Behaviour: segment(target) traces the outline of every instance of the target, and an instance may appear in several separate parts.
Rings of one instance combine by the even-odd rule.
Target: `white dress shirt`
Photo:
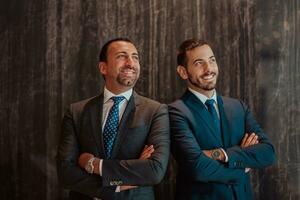
[[[213,99],[214,101],[214,106],[216,111],[219,118],[220,120],[220,116],[218,106],[216,90],[213,91],[213,95],[209,98],[206,96],[190,88],[188,88],[191,93],[192,93],[203,103],[206,108],[207,109],[208,109],[205,103],[208,99]],[[225,158],[225,162],[228,162],[228,156],[226,152],[223,148],[220,148],[221,150],[224,154]]]
[[[123,96],[126,98],[120,102],[119,105],[119,123],[122,117],[129,100],[133,92],[133,90],[131,89],[123,93],[117,95],[111,92],[105,87],[104,90],[103,106],[102,115],[102,132],[104,129],[104,127],[110,110],[114,103],[114,102],[111,98],[111,97],[118,96]]]
[[[123,93],[117,95],[113,93],[110,91],[105,87],[104,90],[103,104],[102,117],[102,132],[103,132],[107,118],[109,114],[109,112],[114,103],[114,102],[111,98],[111,97],[118,96],[123,96],[126,98],[120,102],[119,105],[119,122],[120,122],[125,110],[129,100],[132,95],[133,91],[133,89],[131,89]],[[101,177],[102,175],[102,167],[103,159],[100,159],[99,164],[99,173]],[[116,191],[116,192],[120,192],[120,186],[117,186]]]
[[[214,100],[214,106],[217,112],[219,119],[220,117],[218,106],[216,91],[214,89],[213,94],[210,98],[209,98],[206,96],[190,88],[188,88],[190,92],[194,94],[205,106],[208,109],[205,103],[208,99],[212,99]]]

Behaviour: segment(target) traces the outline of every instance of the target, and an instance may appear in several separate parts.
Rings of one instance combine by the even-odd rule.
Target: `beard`
[[[202,77],[196,78],[198,77],[194,78],[193,77],[188,71],[188,80],[191,84],[192,85],[195,87],[206,91],[210,91],[215,89],[216,85],[217,78],[217,74],[216,73],[212,73],[216,76],[215,80],[208,82],[202,82]]]
[[[139,76],[139,73],[137,69],[130,69],[133,70],[132,75],[128,76],[129,75],[126,75],[124,71],[129,69],[131,68],[126,67],[122,67],[124,68],[121,68],[120,72],[117,76],[117,82],[121,85],[128,87],[133,87],[137,81]]]

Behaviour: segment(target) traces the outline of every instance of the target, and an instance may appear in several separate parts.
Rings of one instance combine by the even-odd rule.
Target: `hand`
[[[84,169],[85,169],[85,167],[89,159],[90,160],[93,156],[94,158],[94,155],[89,153],[82,153],[79,158],[78,161],[79,166]]]
[[[207,157],[212,158],[211,153],[212,150],[203,150],[203,152]]]
[[[123,191],[132,189],[137,188],[137,186],[123,185],[121,186],[120,187],[120,192]]]
[[[153,145],[147,146],[149,145],[145,145],[145,146],[139,158],[141,160],[145,160],[151,157],[151,155],[154,151],[154,149]],[[120,192],[123,191],[133,189],[138,187],[139,186],[123,185],[121,186],[120,187]]]
[[[250,133],[246,133],[244,136],[240,145],[240,147],[244,148],[250,146],[254,145],[259,143],[258,138],[258,136],[254,133],[248,134]]]
[[[145,146],[139,158],[139,159],[144,160],[145,160],[151,157],[152,153],[154,152],[154,148],[153,145],[147,146],[149,145],[145,145]]]

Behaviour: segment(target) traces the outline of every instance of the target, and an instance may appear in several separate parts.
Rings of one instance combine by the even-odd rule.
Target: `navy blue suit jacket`
[[[249,177],[249,173],[245,173],[245,168],[262,168],[271,165],[275,160],[275,155],[274,148],[270,141],[254,118],[249,109],[244,103],[238,100],[230,98],[217,96],[221,124],[222,134],[218,134],[216,129],[213,125],[213,119],[203,103],[193,94],[187,90],[182,98],[169,105],[170,124],[171,132],[171,148],[178,165],[176,199],[204,199],[215,200],[236,199],[241,200],[253,198]],[[205,156],[202,150],[209,150],[222,147],[226,152],[229,159],[227,163],[222,163]],[[258,135],[259,143],[242,149],[239,145],[245,133],[250,133],[254,132]]]

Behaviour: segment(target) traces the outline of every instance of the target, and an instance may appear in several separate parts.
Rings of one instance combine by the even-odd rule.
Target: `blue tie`
[[[208,99],[207,101],[206,99],[205,105],[207,106],[208,110],[210,113],[214,122],[214,124],[217,129],[218,133],[221,133],[220,122],[217,112],[214,106],[215,100],[213,99]]]
[[[111,108],[106,121],[103,132],[104,147],[107,158],[111,158],[111,153],[113,146],[117,133],[118,129],[119,117],[119,103],[126,97],[122,96],[116,96],[110,98],[115,102]]]

